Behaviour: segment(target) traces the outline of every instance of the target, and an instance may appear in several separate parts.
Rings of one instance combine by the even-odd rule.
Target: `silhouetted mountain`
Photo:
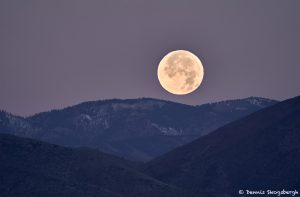
[[[84,146],[98,149],[102,151],[130,159],[134,160],[145,161],[153,158],[191,141],[212,131],[221,126],[245,116],[253,112],[273,104],[277,101],[261,98],[251,97],[244,99],[226,101],[198,106],[192,106],[160,100],[150,99],[137,99],[121,100],[117,99],[104,101],[88,102],[60,110],[55,110],[48,112],[38,114],[27,118],[17,117],[10,114],[0,113],[0,133],[8,133],[20,136],[33,138],[60,145],[75,147]]]
[[[202,196],[242,196],[238,194],[238,190],[283,190],[300,190],[300,97],[295,97],[254,113],[244,118],[229,124],[207,135],[151,161],[144,166],[144,171],[150,175],[160,180],[183,188],[186,190]]]
[[[183,192],[176,188],[154,179],[135,170],[128,161],[93,150],[84,148],[72,149],[33,140],[18,137],[6,134],[0,134],[0,197],[86,197],[162,197],[180,197],[185,196]]]

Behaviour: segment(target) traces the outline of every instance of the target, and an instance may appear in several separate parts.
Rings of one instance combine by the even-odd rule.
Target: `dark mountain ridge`
[[[6,134],[0,134],[0,193],[1,197],[65,197],[142,197],[150,197],[154,196],[161,197],[186,196],[183,191],[173,186],[164,183],[137,171],[132,165],[136,165],[128,161],[95,150],[83,148],[72,149],[46,143],[30,139],[27,139]]]
[[[267,108],[258,111],[246,117],[224,126],[220,128],[208,135],[191,142],[149,162],[144,166],[144,170],[147,174],[163,181],[180,187],[186,190],[205,196],[240,196],[238,190],[283,190],[300,190],[300,100],[300,96],[284,101]]]
[[[140,99],[128,99],[124,100],[118,99],[88,102],[58,110],[40,113],[30,117],[24,118],[0,112],[0,133],[8,133],[20,136],[37,139],[56,144],[65,146],[76,147],[85,146],[93,148],[132,160],[145,161],[160,155],[189,142],[201,136],[205,135],[219,127],[245,116],[253,112],[277,103],[273,100],[255,97],[252,97],[244,99],[232,100],[196,106],[191,106],[162,100],[150,99],[146,98]]]

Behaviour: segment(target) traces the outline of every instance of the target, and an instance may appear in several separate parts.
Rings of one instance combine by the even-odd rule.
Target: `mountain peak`
[[[73,147],[84,146],[95,148],[108,153],[134,160],[146,161],[164,153],[174,148],[211,132],[217,128],[251,113],[273,104],[268,102],[261,102],[257,105],[258,100],[245,101],[244,99],[224,101],[223,102],[194,106],[167,101],[149,98],[141,98],[139,99],[115,99],[85,102],[80,104],[62,109],[45,112],[26,118],[19,118],[12,115],[5,124],[0,124],[0,132],[7,132],[20,136],[34,138],[56,144]]]

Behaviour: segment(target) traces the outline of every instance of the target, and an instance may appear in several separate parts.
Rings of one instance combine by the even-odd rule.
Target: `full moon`
[[[171,52],[164,56],[164,58],[160,61],[157,72],[159,82],[164,89],[173,94],[179,95],[183,95],[188,94],[196,90],[200,85],[203,79],[204,73],[203,65],[198,57],[192,53],[188,51],[184,50],[177,50]]]

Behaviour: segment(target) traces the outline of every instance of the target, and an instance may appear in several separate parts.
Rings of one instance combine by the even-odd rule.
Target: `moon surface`
[[[164,89],[173,94],[179,95],[183,95],[188,94],[196,90],[200,85],[203,79],[204,73],[203,65],[198,57],[192,53],[188,51],[184,50],[177,50],[171,52],[164,56],[164,58],[160,61],[157,72],[158,78],[161,85]]]

